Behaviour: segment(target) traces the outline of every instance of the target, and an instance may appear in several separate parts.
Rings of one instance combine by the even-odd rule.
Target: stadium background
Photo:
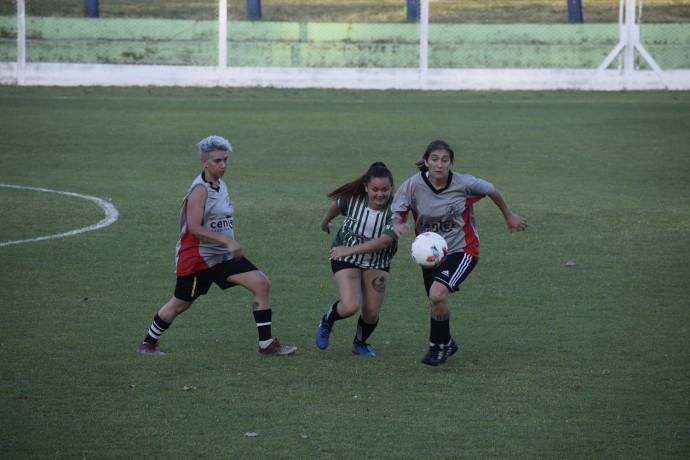
[[[624,0],[593,0],[581,2],[581,17],[573,17],[572,0],[455,1],[361,0],[344,3],[321,0],[202,0],[194,2],[168,1],[25,0],[25,32],[18,20],[18,1],[4,1],[0,7],[0,84],[244,86],[444,89],[690,89],[690,0],[650,0],[635,2],[633,35],[637,32],[653,63],[636,49],[627,64],[625,52],[615,53],[609,65],[601,69],[602,63],[627,34],[618,23],[625,20]],[[17,44],[25,34],[25,50]],[[428,23],[422,11],[428,3]],[[227,27],[218,27],[224,23],[223,10],[227,15]]]

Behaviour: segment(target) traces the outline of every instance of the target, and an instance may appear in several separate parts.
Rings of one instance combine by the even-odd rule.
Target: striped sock
[[[170,327],[171,323],[167,322],[160,318],[160,317],[157,313],[152,324],[149,329],[144,341],[150,343],[157,343],[163,333]]]

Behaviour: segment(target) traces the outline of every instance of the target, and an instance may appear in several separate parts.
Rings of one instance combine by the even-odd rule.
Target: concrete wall
[[[42,18],[30,17],[27,21],[27,63],[125,64],[214,66],[217,62],[217,39],[218,23],[214,21],[130,19]],[[413,68],[419,66],[419,28],[417,24],[365,23],[304,23],[239,21],[228,23],[228,66],[252,67]],[[618,41],[618,24],[429,24],[429,68],[519,68],[592,69],[597,67]],[[644,24],[642,41],[662,69],[690,69],[690,24]],[[0,17],[0,62],[16,62],[16,17]]]
[[[635,59],[636,66],[620,65],[622,55],[618,24],[515,24],[501,25],[457,24],[430,24],[429,67],[420,66],[419,26],[415,24],[229,22],[227,29],[227,66],[218,66],[217,21],[110,19],[27,18],[26,62],[17,60],[17,26],[15,17],[0,17],[0,85],[96,86],[193,86],[368,89],[475,90],[690,90],[690,24],[644,24],[642,31],[642,41],[660,67],[650,69],[646,59]],[[610,52],[612,59],[609,68],[599,68]]]

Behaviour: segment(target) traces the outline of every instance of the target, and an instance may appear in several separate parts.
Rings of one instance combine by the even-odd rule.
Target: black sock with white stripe
[[[262,342],[272,339],[271,331],[271,327],[272,309],[266,309],[264,310],[259,310],[253,311],[253,313],[258,331],[259,337],[259,341]]]
[[[144,341],[150,343],[157,343],[163,333],[169,328],[171,323],[167,322],[160,318],[160,317],[157,313],[152,324],[149,329]]]

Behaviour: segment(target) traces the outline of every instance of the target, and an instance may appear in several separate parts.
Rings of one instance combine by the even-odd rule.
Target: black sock
[[[430,320],[430,336],[429,341],[433,344],[446,345],[450,340],[450,314],[449,312],[444,315],[440,316],[432,313]]]
[[[163,333],[169,328],[171,323],[167,322],[160,318],[157,313],[152,324],[149,329],[144,341],[150,343],[157,343]]]
[[[374,331],[378,325],[378,321],[373,324],[369,324],[364,321],[361,316],[358,319],[356,333],[355,337],[355,341],[365,342]]]
[[[257,328],[258,329],[259,341],[263,341],[268,340],[272,338],[271,327],[272,309],[267,309],[263,310],[259,310],[253,311],[253,313]]]
[[[334,322],[338,320],[343,319],[339,314],[337,310],[337,306],[340,301],[341,300],[338,300],[334,302],[326,313],[323,318],[328,324],[332,326]]]

